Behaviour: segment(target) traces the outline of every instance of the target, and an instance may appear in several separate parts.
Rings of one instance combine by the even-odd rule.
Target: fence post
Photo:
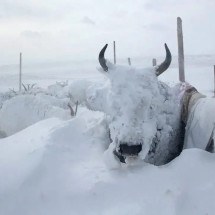
[[[19,61],[20,59],[19,66],[19,91],[21,91],[22,83],[22,53],[20,53],[20,57]]]
[[[128,63],[130,67],[131,65],[131,60],[132,59],[128,58]]]
[[[76,117],[77,113],[79,102],[78,101],[74,104],[76,104],[75,111],[75,115]]]
[[[157,62],[155,58],[153,58],[152,63],[153,66],[156,66],[157,64]]]
[[[113,41],[113,47],[114,51],[113,49],[114,53],[114,64],[116,64],[116,48],[115,41]]]
[[[181,82],[185,82],[185,78],[184,65],[184,53],[183,36],[182,24],[182,20],[179,16],[177,19],[177,30],[178,46],[178,56],[179,72],[179,79]]]
[[[215,96],[215,64],[214,66],[214,98]]]

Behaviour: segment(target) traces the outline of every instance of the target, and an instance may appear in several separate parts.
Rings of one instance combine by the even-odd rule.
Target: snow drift
[[[17,214],[28,215],[39,214],[43,215],[94,214],[144,214],[153,215],[157,214],[170,215],[182,215],[193,214],[197,215],[208,214],[214,214],[215,208],[213,201],[215,197],[215,172],[210,170],[215,169],[215,158],[214,154],[194,149],[186,150],[176,159],[168,165],[157,167],[140,161],[134,165],[124,167],[117,169],[109,169],[102,161],[104,152],[107,146],[105,117],[102,113],[85,110],[75,118],[66,122],[56,119],[49,119],[37,123],[10,137],[0,140],[0,214],[11,215]]]
[[[30,92],[25,92],[19,95],[13,93],[1,94],[0,99],[1,128],[6,131],[9,136],[0,140],[0,214],[9,215],[20,214],[24,215],[35,214],[47,215],[92,214],[144,214],[153,215],[162,214],[166,215],[209,214],[214,214],[215,208],[213,201],[215,197],[215,174],[213,170],[215,166],[215,155],[201,150],[194,149],[184,150],[181,155],[168,164],[160,167],[145,163],[142,159],[132,161],[125,165],[116,160],[113,153],[114,144],[109,145],[109,128],[111,132],[111,139],[115,140],[117,137],[130,138],[134,132],[137,137],[143,138],[133,128],[126,130],[121,124],[131,122],[140,130],[147,127],[144,138],[149,138],[149,134],[155,134],[157,128],[162,128],[163,132],[159,137],[165,140],[172,137],[165,134],[173,132],[173,125],[177,125],[178,119],[178,109],[180,85],[173,89],[168,88],[165,84],[158,82],[151,70],[135,70],[135,76],[131,68],[126,70],[121,67],[118,74],[112,74],[105,82],[92,84],[88,81],[80,81],[70,84],[66,83],[60,83],[50,86],[46,89],[34,89]],[[206,120],[210,118],[206,111],[212,111],[213,103],[205,102],[203,106],[198,106],[199,110],[190,122],[193,126],[200,120]],[[211,131],[213,123],[213,117],[208,124],[204,123],[199,127],[191,126],[192,134],[187,140],[192,139],[194,134],[200,132],[203,128]],[[73,105],[78,99],[82,106],[79,110],[77,116],[71,119],[68,107],[68,101]],[[134,111],[146,123],[144,128],[139,120],[133,115]],[[141,112],[140,105],[148,107]],[[85,109],[85,105],[93,111]]]
[[[68,105],[74,108],[77,101],[82,105],[86,105],[86,92],[91,82],[83,80],[78,80],[80,81],[75,81],[68,85],[68,82],[58,82],[55,84],[49,86],[45,89],[37,87],[25,87],[25,89],[20,92],[10,91],[0,94],[0,138],[11,135],[41,120],[53,117],[57,117],[64,120],[68,120],[72,117],[71,112]]]

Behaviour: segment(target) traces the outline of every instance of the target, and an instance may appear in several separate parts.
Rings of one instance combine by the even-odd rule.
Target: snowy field
[[[55,63],[51,62],[47,63],[34,63],[23,62],[23,84],[36,84],[41,87],[46,87],[53,84],[57,81],[64,81],[68,80],[70,83],[73,81],[82,79],[95,81],[103,80],[103,76],[97,70],[100,66],[97,60],[89,60],[85,62],[61,62]],[[214,83],[214,79],[213,66],[215,63],[215,55],[207,55],[205,56],[187,56],[185,60],[186,72],[186,80],[190,83],[194,85],[198,90],[205,94],[209,96],[213,96]],[[0,92],[9,90],[9,88],[17,90],[18,86],[17,77],[18,79],[19,65],[8,65],[0,66]],[[160,80],[164,81],[170,84],[177,83],[178,77],[177,58],[173,56],[173,61],[170,67],[167,72],[160,77]],[[149,67],[152,63],[152,58],[144,58],[142,59],[132,59],[132,65],[139,67]],[[127,60],[119,60],[116,62],[123,65],[127,65]],[[158,58],[158,63],[163,61],[163,57]]]
[[[0,134],[7,137],[0,139],[0,215],[77,215],[81,214],[94,215],[143,215],[215,215],[215,155],[198,149],[188,149],[183,151],[180,156],[168,164],[159,167],[139,161],[129,165],[119,164],[109,165],[109,161],[104,153],[109,146],[106,117],[104,113],[87,109],[84,102],[85,98],[83,91],[93,83],[105,84],[105,77],[96,70],[99,66],[98,62],[90,61],[84,64],[76,62],[70,63],[24,65],[23,72],[23,84],[36,84],[36,88],[29,93],[17,96],[12,90],[17,91],[18,87],[17,77],[18,73],[18,65],[0,66],[0,92],[5,93],[10,89],[9,97],[1,97],[0,124],[0,131],[4,129],[4,134]],[[215,56],[201,56],[197,57],[188,57],[186,64],[186,79],[202,93],[213,98],[214,79],[213,74],[213,64],[215,64]],[[166,82],[170,85],[177,83],[178,77],[176,60],[174,59],[172,67],[163,74],[159,79]],[[149,67],[152,59],[137,59],[132,61],[132,65]],[[73,108],[78,99],[80,103],[76,117],[72,117],[67,105],[69,101]],[[72,96],[65,96],[69,92]]]

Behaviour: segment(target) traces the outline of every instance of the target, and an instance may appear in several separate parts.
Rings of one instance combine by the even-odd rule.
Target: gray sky
[[[183,25],[185,48],[185,54],[215,54],[215,0],[0,0],[0,24],[1,28],[0,35],[0,65],[7,64],[16,63],[18,54],[21,50],[28,61],[52,61],[96,59],[98,55],[99,50],[108,42],[111,46],[114,39],[117,43],[117,56],[122,58],[131,57],[159,56],[164,55],[163,43],[167,42],[174,56],[177,54],[176,19],[179,15],[183,20]],[[108,48],[107,57],[112,58],[112,47]]]

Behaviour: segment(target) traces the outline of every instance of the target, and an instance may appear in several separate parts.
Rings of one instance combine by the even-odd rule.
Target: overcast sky
[[[0,65],[14,63],[17,59],[18,52],[22,51],[24,56],[30,61],[53,61],[73,60],[97,59],[98,53],[105,43],[111,44],[106,56],[112,58],[112,41],[115,40],[117,44],[117,56],[122,58],[129,57],[159,56],[164,55],[163,43],[167,42],[174,56],[177,54],[176,19],[179,15],[183,20],[183,25],[185,49],[185,54],[215,54],[215,0],[0,0]]]

